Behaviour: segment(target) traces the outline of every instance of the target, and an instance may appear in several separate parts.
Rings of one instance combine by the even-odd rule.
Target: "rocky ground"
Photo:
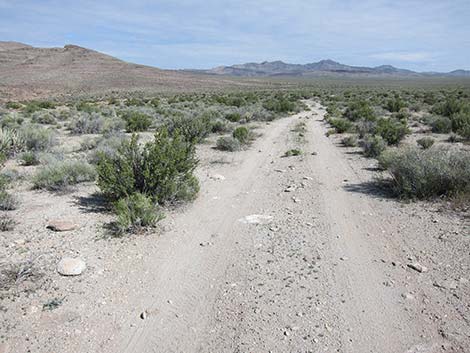
[[[21,221],[14,232],[1,233],[2,280],[0,352],[399,352],[467,352],[470,345],[469,233],[468,218],[454,212],[443,202],[406,203],[392,198],[373,182],[378,174],[374,160],[361,157],[356,148],[340,148],[339,137],[324,135],[328,128],[322,121],[324,110],[313,102],[312,110],[276,121],[259,129],[261,135],[248,150],[231,154],[213,150],[209,144],[199,146],[200,167],[197,172],[202,184],[200,196],[193,204],[169,212],[157,231],[120,239],[104,237],[103,224],[113,219],[96,195],[94,185],[82,185],[71,194],[57,195],[25,189],[20,191],[21,206],[13,216]],[[47,228],[64,219],[73,230],[58,232]],[[301,156],[281,157],[291,147],[303,150]],[[305,122],[306,131],[302,139],[297,128],[299,122]],[[64,258],[82,259],[76,263],[57,264]],[[77,276],[64,276],[59,273],[71,270],[82,272]]]

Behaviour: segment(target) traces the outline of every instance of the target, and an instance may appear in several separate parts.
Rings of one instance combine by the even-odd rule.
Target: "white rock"
[[[57,266],[57,270],[59,274],[66,276],[76,276],[82,274],[85,269],[86,269],[86,265],[84,261],[78,258],[64,258],[59,261],[59,262]]]
[[[264,215],[254,214],[253,215],[249,215],[244,217],[244,218],[239,219],[240,222],[247,224],[268,224],[272,221],[273,217],[268,215]]]

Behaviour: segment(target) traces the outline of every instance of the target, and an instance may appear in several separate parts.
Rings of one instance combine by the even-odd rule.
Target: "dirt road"
[[[148,290],[138,295],[140,307],[147,308],[146,318],[133,327],[124,330],[106,347],[107,352],[380,352],[411,352],[470,351],[468,308],[462,301],[468,299],[468,284],[455,267],[452,273],[459,295],[435,285],[448,279],[445,269],[454,264],[446,252],[457,251],[439,242],[438,213],[420,210],[421,205],[402,205],[383,197],[367,184],[373,174],[363,163],[373,164],[351,151],[340,150],[324,133],[323,110],[312,104],[313,113],[307,112],[272,123],[251,149],[234,156],[231,164],[208,164],[200,172],[204,186],[201,196],[186,212],[174,218],[172,228],[161,240],[154,258],[146,264],[147,273],[143,280]],[[305,143],[300,143],[292,129],[299,120],[305,121],[308,129]],[[286,150],[300,145],[305,154],[300,157],[279,158]],[[454,222],[447,215],[442,217],[447,232],[460,229],[462,222]],[[421,273],[407,266],[415,261],[429,270]]]
[[[201,193],[194,203],[170,213],[162,223],[163,232],[115,241],[98,240],[94,249],[87,250],[70,235],[67,242],[89,261],[87,272],[77,279],[54,278],[52,284],[65,303],[53,311],[42,311],[25,305],[23,320],[10,329],[7,352],[92,352],[161,353],[286,352],[409,353],[470,352],[470,262],[468,229],[460,216],[443,209],[443,203],[403,203],[388,197],[370,183],[376,174],[374,161],[363,158],[356,149],[340,147],[336,136],[325,137],[328,128],[322,120],[324,112],[318,104],[310,102],[311,110],[259,127],[261,135],[248,150],[231,154],[213,150],[209,144],[199,146]],[[78,217],[97,222],[86,226],[91,235],[101,226],[104,215],[91,214],[64,203]],[[280,157],[290,148],[301,148],[302,156]],[[303,140],[294,128],[303,121],[307,129]]]

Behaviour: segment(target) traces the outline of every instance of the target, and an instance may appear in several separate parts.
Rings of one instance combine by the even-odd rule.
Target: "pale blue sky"
[[[470,69],[470,0],[287,0],[279,1],[257,0],[186,0],[176,1],[124,0],[120,1],[102,0],[0,0],[0,40],[12,40],[45,47],[75,44],[101,51],[128,61],[166,68],[208,68],[220,65],[277,60],[295,63],[306,63],[328,58],[347,64],[373,66],[388,64],[420,71],[448,71],[459,68]]]

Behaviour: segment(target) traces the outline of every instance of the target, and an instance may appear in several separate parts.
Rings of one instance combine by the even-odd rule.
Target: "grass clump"
[[[396,192],[403,197],[414,198],[429,198],[444,195],[451,196],[457,194],[468,194],[470,191],[470,152],[453,148],[446,148],[420,149],[407,147],[395,150],[389,150],[380,157],[380,164],[388,170],[392,177],[393,185]]]
[[[229,137],[219,137],[217,140],[216,145],[216,149],[223,151],[227,151],[231,152],[238,151],[241,149],[241,145],[239,140],[231,136],[227,136]]]
[[[283,157],[287,157],[296,156],[302,155],[302,151],[299,149],[291,149],[287,151],[283,154],[282,158]]]
[[[96,172],[93,166],[83,161],[77,160],[71,160],[67,161],[55,161],[39,169],[32,179],[34,189],[45,189],[51,191],[62,191],[73,185],[79,184],[80,182],[94,181],[96,177]]]
[[[40,160],[38,155],[36,152],[32,151],[28,151],[21,153],[19,156],[19,158],[21,165],[26,166],[34,166],[40,164]]]
[[[166,127],[161,127],[155,133],[154,140],[141,147],[138,143],[138,138],[135,134],[130,141],[123,141],[114,155],[100,154],[97,167],[98,177],[98,185],[106,196],[111,200],[118,200],[138,192],[150,197],[156,202],[162,203],[193,199],[199,190],[198,182],[193,173],[198,162],[195,155],[195,146],[194,142],[186,140],[182,133],[177,130],[170,135]]]

